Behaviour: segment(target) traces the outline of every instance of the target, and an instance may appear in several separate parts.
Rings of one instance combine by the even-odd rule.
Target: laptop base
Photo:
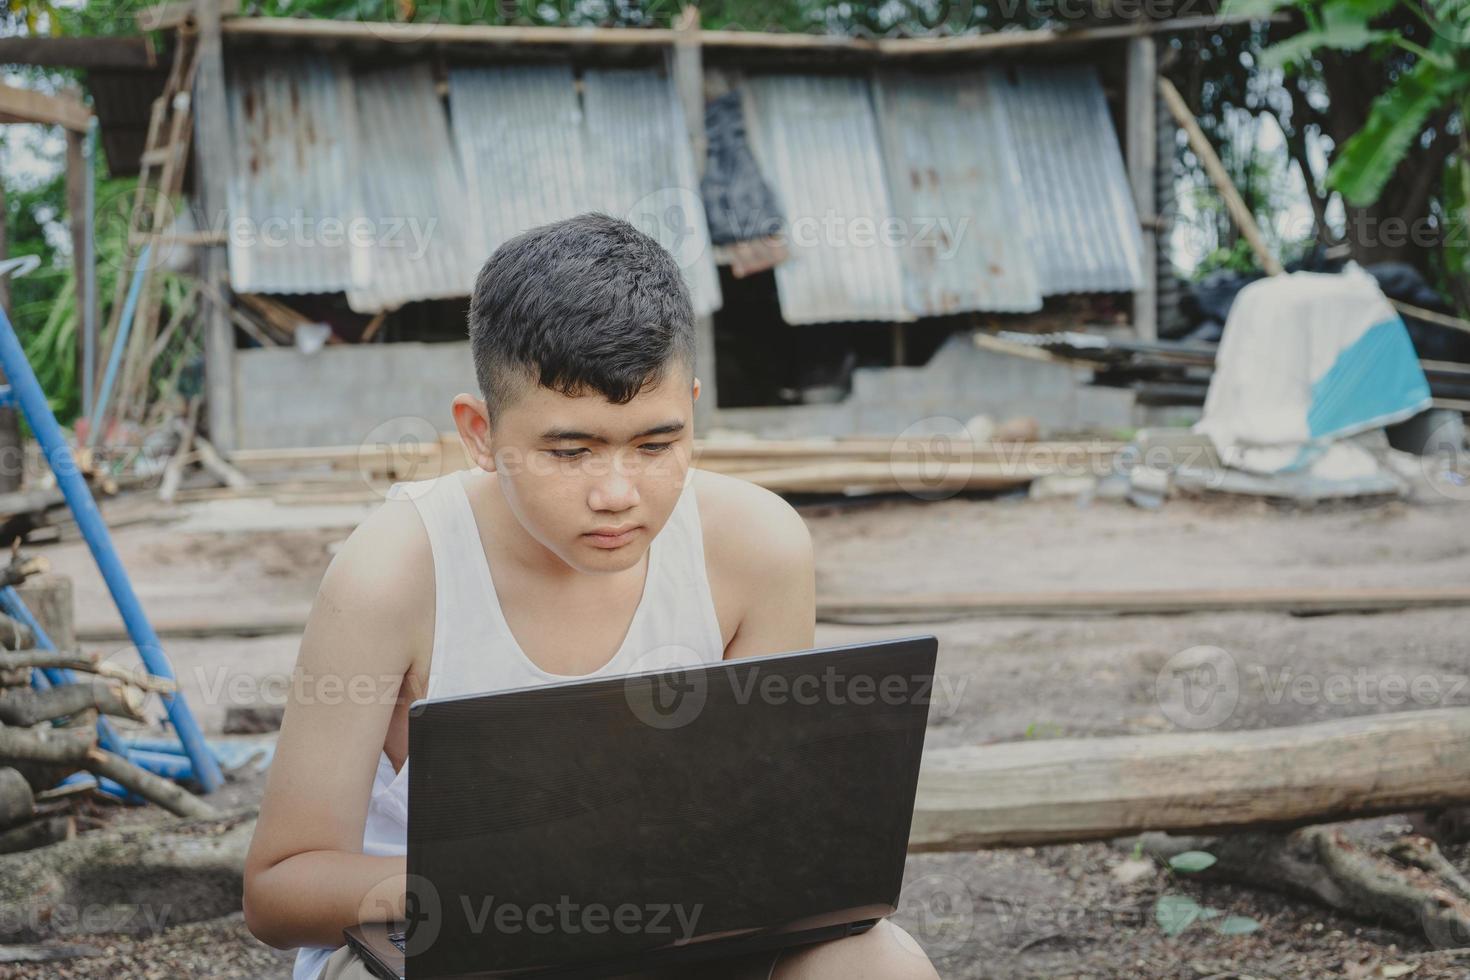
[[[659,970],[695,964],[711,960],[834,940],[861,933],[873,927],[878,920],[870,919],[852,923],[802,931],[734,937],[659,949],[591,964],[545,969],[487,972],[458,975],[464,977],[524,980],[592,980],[651,970]],[[389,937],[402,932],[402,924],[371,923],[344,930],[344,937],[372,973],[383,980],[405,980],[405,955]]]

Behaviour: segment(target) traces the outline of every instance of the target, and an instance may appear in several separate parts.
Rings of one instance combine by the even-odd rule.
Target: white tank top
[[[511,632],[500,605],[464,481],[464,472],[485,473],[478,468],[420,481],[393,484],[387,499],[413,501],[429,534],[435,577],[435,622],[427,695],[431,698],[507,690],[584,677],[609,676],[720,661],[725,648],[707,576],[701,526],[692,479],[687,478],[671,516],[651,541],[643,592],[620,649],[604,667],[585,675],[561,675],[542,670],[524,654]],[[373,855],[405,855],[409,760],[396,773],[386,753],[380,752],[364,828],[362,853]],[[333,948],[303,947],[297,952],[293,980],[315,980]]]

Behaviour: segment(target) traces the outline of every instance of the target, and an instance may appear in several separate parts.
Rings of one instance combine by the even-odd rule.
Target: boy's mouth
[[[610,549],[620,547],[631,541],[642,529],[642,525],[633,525],[617,533],[609,533],[602,529],[582,535],[595,547]]]

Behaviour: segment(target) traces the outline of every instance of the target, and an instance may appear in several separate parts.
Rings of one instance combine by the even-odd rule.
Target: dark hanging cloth
[[[773,193],[759,172],[750,150],[738,92],[730,92],[706,103],[705,123],[708,151],[705,174],[701,182],[701,195],[705,206],[712,243],[722,245],[774,235],[782,229],[783,218]]]

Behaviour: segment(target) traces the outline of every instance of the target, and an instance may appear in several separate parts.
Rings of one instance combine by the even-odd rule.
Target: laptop
[[[898,907],[938,643],[928,635],[726,661],[690,668],[566,682],[496,693],[415,701],[410,707],[406,922],[355,925],[344,934],[372,971],[387,980],[439,977],[606,977],[832,939],[866,930]]]

